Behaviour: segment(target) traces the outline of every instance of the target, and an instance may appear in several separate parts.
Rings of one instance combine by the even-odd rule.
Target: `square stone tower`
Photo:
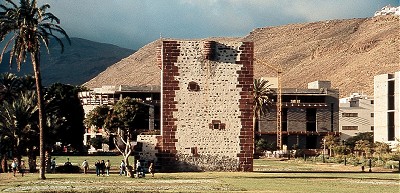
[[[158,138],[157,152],[157,161],[163,171],[253,171],[253,149],[254,137],[252,117],[253,116],[253,42],[182,41],[163,41],[161,47],[158,48],[158,62],[162,69],[161,108],[161,134]]]

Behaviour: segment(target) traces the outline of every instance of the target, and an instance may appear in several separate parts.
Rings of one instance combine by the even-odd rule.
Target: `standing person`
[[[1,166],[3,173],[8,173],[8,167],[7,160],[7,156],[5,155],[2,160],[1,162]]]
[[[153,162],[151,162],[149,167],[149,171],[151,174],[153,178],[154,176],[154,169],[155,171]]]
[[[126,166],[124,160],[121,160],[120,167],[120,177],[123,173],[123,175],[126,175]]]
[[[56,163],[55,158],[53,158],[53,160],[51,162],[51,170],[53,174],[55,173]]]
[[[111,168],[110,160],[107,160],[105,164],[106,169],[105,167],[106,171],[106,175],[109,176],[110,166]]]
[[[137,176],[138,178],[142,176],[141,170],[142,168],[141,169],[141,164],[139,160],[138,160],[136,164],[136,168]]]
[[[95,162],[96,174],[98,176],[100,176],[100,166],[101,168],[100,160],[99,160]]]
[[[87,160],[84,160],[82,163],[82,167],[85,175],[86,173],[87,175],[88,168],[89,166]]]
[[[26,170],[25,165],[25,163],[22,159],[21,161],[20,168],[20,172],[23,178],[25,172],[25,168]]]
[[[105,164],[104,160],[101,160],[100,167],[102,176],[106,175],[105,174]]]
[[[17,171],[18,163],[16,157],[11,164],[11,167],[13,172],[14,178],[15,176]]]

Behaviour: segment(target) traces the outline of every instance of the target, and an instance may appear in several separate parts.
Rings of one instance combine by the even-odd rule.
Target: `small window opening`
[[[191,91],[200,91],[200,85],[199,87],[198,83],[191,81],[193,82],[189,82],[188,86],[188,90]]]
[[[225,123],[221,123],[221,121],[219,120],[212,120],[212,123],[209,124],[209,128],[213,130],[225,130]]]
[[[191,147],[190,150],[191,148],[191,152],[193,156],[198,156],[198,154],[197,147]]]

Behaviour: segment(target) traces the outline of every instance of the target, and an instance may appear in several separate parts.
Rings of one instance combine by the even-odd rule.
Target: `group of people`
[[[110,171],[111,165],[110,160],[105,161],[103,160],[97,160],[94,165],[96,170],[96,175],[99,176],[108,176],[110,175]],[[121,162],[119,166],[119,174],[120,176],[124,175],[124,176],[128,175],[128,171],[127,166],[124,160],[121,160]],[[141,165],[141,161],[137,161],[136,167],[135,170],[138,177],[144,177],[145,175],[144,169]],[[89,169],[89,164],[87,160],[84,160],[81,165],[83,169],[84,174],[88,174],[87,173]],[[149,172],[154,178],[154,173],[155,169],[152,161],[149,166]]]
[[[140,161],[137,161],[136,164],[136,169],[135,167],[137,177],[145,177],[145,173]],[[127,168],[125,163],[124,160],[121,160],[120,166],[120,170],[119,174],[120,176],[125,175],[127,175]],[[151,162],[149,166],[149,170],[148,170],[150,174],[154,177],[154,172],[155,170],[153,162]]]
[[[24,176],[25,170],[25,164],[24,160],[21,160],[19,163],[17,158],[16,158],[12,161],[11,165],[11,169],[13,172],[13,176],[15,177],[17,172],[21,173],[22,176]]]
[[[109,159],[105,162],[104,160],[99,160],[95,162],[96,174],[98,176],[102,175],[103,176],[107,175],[108,177],[110,173],[111,164]],[[21,173],[23,177],[26,169],[24,160],[19,161],[18,163],[18,159],[15,158],[10,165],[14,175],[15,177],[17,172]],[[142,167],[141,161],[137,161],[135,170],[137,177],[144,177],[145,175],[144,167]],[[120,176],[125,175],[123,176],[128,175],[127,171],[127,166],[123,159],[122,159],[119,167],[120,171],[119,174]],[[81,165],[83,169],[84,174],[88,174],[87,173],[89,169],[89,164],[87,160],[84,160]],[[56,165],[55,158],[53,158],[50,163],[50,168],[52,173],[56,173],[55,172]],[[154,172],[155,170],[153,162],[151,162],[148,169],[149,173],[154,177]],[[66,163],[67,164],[71,164],[71,162],[69,162],[69,157]]]
[[[109,175],[109,173],[111,165],[109,160],[108,159],[105,163],[104,160],[99,160],[97,161],[96,161],[95,165],[96,171],[96,175],[99,176],[100,176],[100,174],[103,176],[107,175],[108,177]],[[88,167],[86,160],[82,163],[84,164],[86,162],[87,167]],[[84,169],[85,174],[87,171],[87,169],[86,170]]]

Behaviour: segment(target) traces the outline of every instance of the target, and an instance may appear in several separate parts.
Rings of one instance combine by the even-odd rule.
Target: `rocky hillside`
[[[259,60],[255,61],[255,77],[275,76],[276,72],[272,69],[281,67],[283,72],[282,77],[283,86],[289,88],[305,88],[308,82],[319,80],[331,80],[333,88],[339,88],[341,96],[346,96],[353,92],[362,92],[373,95],[373,76],[384,73],[400,71],[400,22],[398,17],[388,16],[377,17],[360,19],[333,20],[310,23],[296,24],[274,27],[259,28],[252,31],[248,36],[235,39],[247,41],[253,41],[255,45],[255,58]],[[156,48],[160,43],[160,39],[147,45],[132,55],[111,66],[84,85],[92,88],[104,85],[160,85],[160,70],[156,64]],[[217,40],[220,38],[212,38]]]
[[[61,49],[59,45],[53,42],[49,45],[50,49],[50,54],[48,54],[46,49],[42,46],[41,67],[41,71],[43,83],[45,85],[49,85],[58,82],[66,84],[80,85],[86,82],[96,76],[110,66],[135,52],[129,49],[119,47],[114,45],[95,42],[79,38],[71,38],[71,45],[68,45],[64,40],[64,53],[61,54]],[[0,66],[0,73],[7,72],[11,72],[18,75],[33,74],[32,66],[29,57],[26,62],[22,64],[20,72],[17,72],[15,64],[10,70],[9,63],[9,53],[6,53]]]

